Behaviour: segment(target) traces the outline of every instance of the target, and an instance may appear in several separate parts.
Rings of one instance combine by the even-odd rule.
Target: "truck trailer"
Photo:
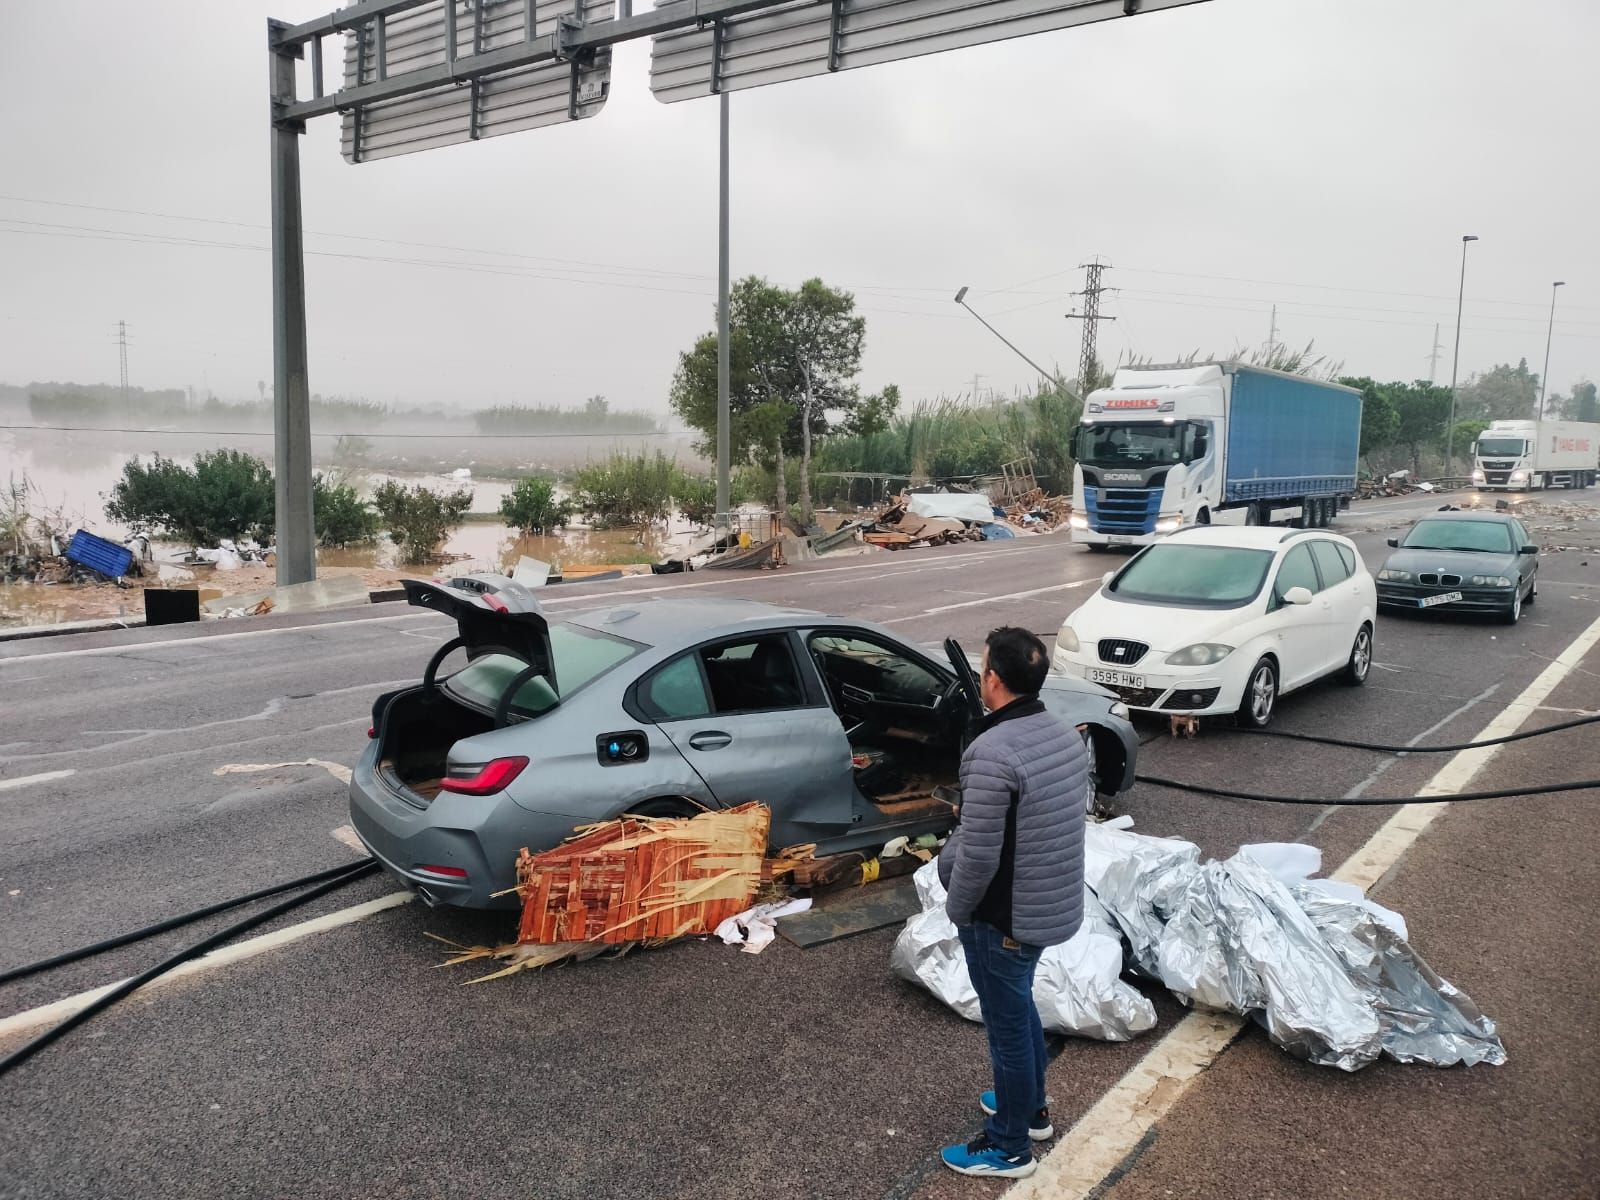
[[[1528,491],[1550,487],[1587,488],[1600,476],[1600,424],[1547,420],[1496,420],[1480,434],[1476,443],[1472,481],[1479,489],[1495,491]]]
[[[1350,387],[1234,362],[1119,368],[1110,387],[1089,394],[1075,444],[1073,540],[1094,547],[1149,544],[1189,524],[1225,523],[1266,524],[1285,516],[1308,528],[1326,526],[1355,492],[1362,412],[1362,393]]]

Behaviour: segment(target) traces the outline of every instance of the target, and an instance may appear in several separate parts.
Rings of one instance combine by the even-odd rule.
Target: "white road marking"
[[[1029,598],[1040,595],[1084,586],[1092,581],[1085,579],[1011,593],[986,596],[973,600],[954,603],[930,608],[917,613],[891,619],[881,623],[892,624],[955,610],[1004,601]]]
[[[69,777],[77,773],[75,769],[64,769],[7,780],[0,780],[0,792]]]
[[[1248,1025],[1242,1017],[1196,1010],[1177,1024],[1062,1137],[1034,1174],[1005,1193],[1012,1200],[1079,1200],[1088,1196],[1138,1145],[1145,1136],[1175,1105],[1196,1079]],[[1390,871],[1445,808],[1445,804],[1406,805],[1335,871],[1333,878],[1369,890]],[[1482,741],[1514,733],[1600,640],[1600,620],[1596,620],[1473,740]],[[1450,796],[1464,790],[1502,748],[1494,746],[1457,752],[1418,794]]]
[[[350,824],[345,824],[330,831],[330,836],[353,851],[362,858],[370,857],[370,853]]]
[[[84,656],[120,655],[142,650],[191,647],[229,640],[260,637],[332,627],[342,627],[354,624],[388,623],[439,617],[436,613],[425,611],[377,617],[352,618],[341,621],[305,626],[289,626],[216,634],[202,634],[194,637],[122,644],[111,646],[56,651],[0,658],[0,667],[19,662],[37,662],[49,659]]]
[[[316,934],[354,923],[412,900],[410,892],[394,892],[377,899],[336,911],[217,949],[199,958],[183,964],[145,985],[138,994],[142,994],[176,980],[249,959]],[[122,980],[0,1019],[0,1039],[60,1021],[80,1011],[126,980]]]
[[[284,768],[304,766],[313,766],[325,769],[337,780],[345,784],[351,783],[352,769],[338,763],[312,758],[296,761],[261,764],[227,764],[215,769],[212,774],[219,776],[234,774],[257,773]]]

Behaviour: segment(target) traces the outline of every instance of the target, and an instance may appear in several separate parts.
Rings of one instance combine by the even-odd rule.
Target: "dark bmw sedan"
[[[1377,574],[1377,598],[1380,608],[1486,613],[1514,625],[1520,618],[1524,603],[1532,603],[1537,595],[1538,548],[1521,522],[1509,514],[1454,512],[1422,518],[1402,537],[1387,541],[1394,550]]]

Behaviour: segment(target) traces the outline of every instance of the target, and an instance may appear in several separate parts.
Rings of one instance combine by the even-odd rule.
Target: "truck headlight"
[[[1380,570],[1377,577],[1380,581],[1401,582],[1409,582],[1412,578],[1411,573],[1403,570],[1389,568],[1385,567]]]
[[[1079,515],[1073,515],[1069,517],[1069,527],[1073,529],[1088,530],[1088,522],[1087,518]]]
[[[1183,517],[1179,516],[1164,517],[1158,520],[1154,527],[1154,532],[1158,534],[1167,534],[1175,531],[1183,525]]]
[[[1528,473],[1524,470],[1518,470],[1512,472],[1509,478],[1512,482],[1525,481],[1528,477]]]
[[[1225,645],[1209,643],[1202,643],[1188,646],[1168,656],[1165,661],[1167,665],[1194,666],[1204,666],[1219,662],[1231,652],[1233,648]]]
[[[1494,576],[1474,575],[1470,581],[1473,586],[1502,587],[1512,587],[1512,580],[1503,576]]]
[[[1485,482],[1486,477],[1484,471],[1475,469],[1472,473],[1471,478],[1474,483],[1481,484]]]
[[[1080,647],[1079,639],[1070,625],[1063,625],[1058,634],[1057,641],[1057,648],[1067,653],[1076,653]]]

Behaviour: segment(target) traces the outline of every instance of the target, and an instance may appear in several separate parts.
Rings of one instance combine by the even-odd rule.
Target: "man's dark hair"
[[[1034,696],[1040,691],[1049,669],[1050,660],[1044,643],[1033,633],[1017,627],[999,627],[987,636],[988,664],[1008,690],[1020,696]]]

